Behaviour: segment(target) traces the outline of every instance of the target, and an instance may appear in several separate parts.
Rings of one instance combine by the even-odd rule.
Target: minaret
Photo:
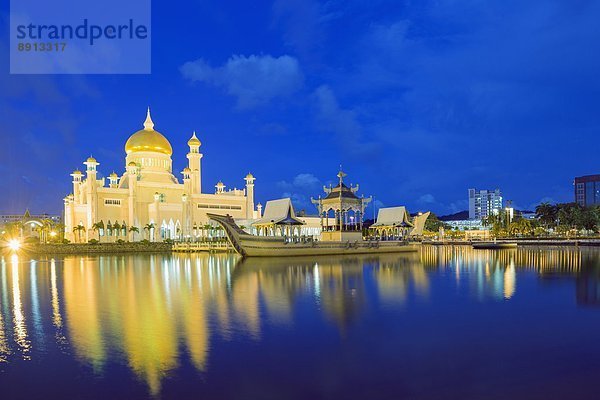
[[[253,219],[254,203],[254,185],[255,177],[249,172],[245,178],[246,186],[246,219]]]
[[[66,239],[73,241],[73,229],[74,225],[73,220],[73,211],[74,207],[73,200],[73,195],[69,195],[64,198],[64,222],[63,220],[65,230],[64,233]]]
[[[84,164],[86,165],[86,192],[88,204],[87,205],[86,237],[87,242],[89,231],[94,223],[97,215],[97,167],[99,164],[91,155]]]
[[[127,179],[127,184],[129,192],[128,195],[128,226],[131,227],[135,226],[137,220],[136,215],[136,210],[137,174],[137,166],[135,162],[130,162],[126,168],[126,176],[123,177],[123,179]],[[134,232],[130,232],[130,240],[133,241],[134,236]],[[141,232],[142,227],[138,226]]]
[[[192,183],[191,179],[192,171],[187,167],[183,169],[182,173],[183,177],[184,191],[186,193],[192,193]]]
[[[156,218],[155,225],[153,231],[153,232],[149,232],[149,234],[151,233],[151,241],[155,241],[156,239],[156,233],[158,228],[159,236],[161,233],[161,225],[162,225],[160,213],[160,195],[157,191],[154,194],[154,205]],[[160,240],[160,235],[159,238]]]
[[[191,221],[192,219],[190,214],[191,208],[190,200],[187,194],[185,193],[181,196],[182,202],[182,226],[181,237],[178,239],[184,239],[191,234]]]
[[[118,186],[118,176],[114,171],[110,174],[109,179],[109,187],[112,188],[117,188]]]
[[[201,159],[204,155],[198,151],[201,145],[200,140],[196,137],[196,133],[194,130],[192,137],[188,140],[188,145],[190,149],[189,153],[187,155],[188,162],[188,166],[191,171],[190,177],[191,181],[191,189],[190,193],[195,194],[200,194],[202,189],[201,180]]]
[[[75,204],[79,204],[80,202],[80,187],[82,180],[83,173],[78,169],[71,174],[73,178],[72,182],[73,184],[73,191]]]

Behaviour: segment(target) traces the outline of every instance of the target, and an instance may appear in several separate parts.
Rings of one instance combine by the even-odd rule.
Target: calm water
[[[467,247],[427,247],[419,254],[406,256],[270,259],[241,261],[233,255],[157,255],[45,258],[5,255],[0,262],[0,399],[132,399],[138,398],[283,399],[417,399],[596,398],[600,375],[600,250],[561,248],[474,251]]]

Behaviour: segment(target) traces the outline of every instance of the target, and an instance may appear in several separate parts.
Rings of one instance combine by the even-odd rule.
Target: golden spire
[[[189,140],[188,142],[188,146],[200,146],[201,144],[200,140],[197,138],[196,133],[197,132],[193,131],[193,135],[192,136]]]
[[[340,168],[338,173],[337,176],[339,178],[339,182],[340,186],[341,187],[343,180],[344,177],[348,175],[342,171],[342,166],[340,163]]]
[[[150,106],[149,108],[148,106],[146,119],[144,123],[144,129],[147,130],[153,130],[154,126],[154,124],[151,118],[150,111]]]

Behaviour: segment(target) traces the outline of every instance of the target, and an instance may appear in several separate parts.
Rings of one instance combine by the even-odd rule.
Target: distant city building
[[[487,228],[483,226],[481,219],[471,219],[467,220],[455,220],[445,221],[445,223],[449,225],[453,228],[461,231],[470,230],[483,230]]]
[[[585,176],[577,177],[574,180],[574,186],[575,202],[584,207],[600,204],[600,175],[589,175]]]
[[[468,189],[469,197],[469,219],[478,219],[480,220],[499,212],[503,207],[503,198],[500,189],[490,190],[486,190]]]

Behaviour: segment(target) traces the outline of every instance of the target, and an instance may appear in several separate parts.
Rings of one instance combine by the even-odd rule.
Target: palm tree
[[[151,238],[150,234],[154,228],[155,227],[154,223],[149,223],[145,225],[144,228],[145,231],[148,231],[148,235],[150,239],[151,242],[152,240],[152,236]]]
[[[206,240],[208,239],[213,227],[209,224],[205,224],[203,227],[203,228],[206,233],[204,236],[205,241]]]
[[[119,221],[115,221],[113,225],[112,226],[114,232],[114,236],[118,236],[117,237],[121,235],[121,225],[117,222]]]
[[[85,230],[85,228],[83,225],[79,224],[73,228],[73,232],[77,234],[78,240],[78,242],[81,242],[81,232]]]
[[[131,226],[130,228],[129,226],[129,232],[132,233],[132,238],[134,242],[135,240],[135,234],[138,233],[139,235],[139,228],[135,226]]]
[[[61,243],[65,238],[65,227],[63,223],[55,223],[54,226],[54,232],[56,233],[55,240],[60,240]]]
[[[20,237],[22,236],[22,232],[23,224],[21,221],[15,221],[9,223],[5,225],[5,229],[9,236],[14,237]]]
[[[536,216],[545,227],[548,228],[555,226],[558,215],[558,207],[547,202],[543,202],[536,207]]]
[[[98,222],[97,222],[92,225],[92,229],[93,231],[98,233],[98,240],[101,241],[100,230],[104,228],[104,225],[102,221]]]

